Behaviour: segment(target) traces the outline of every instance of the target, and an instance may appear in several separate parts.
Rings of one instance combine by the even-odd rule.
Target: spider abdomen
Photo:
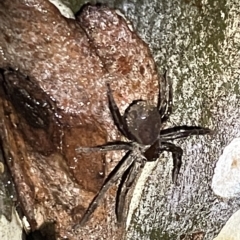
[[[150,145],[154,143],[158,137],[159,136],[159,132],[161,125],[161,120],[160,115],[157,108],[151,105],[149,105],[147,101],[139,100],[137,100],[132,103],[126,110],[124,115],[130,134],[134,136],[137,142],[144,145]]]

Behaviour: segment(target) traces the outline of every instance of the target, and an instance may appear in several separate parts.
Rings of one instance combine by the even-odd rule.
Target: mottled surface
[[[112,139],[117,139],[117,132],[111,119],[106,99],[106,81],[110,82],[116,100],[121,112],[135,99],[143,98],[153,102],[157,91],[157,75],[154,63],[147,45],[137,37],[135,33],[130,31],[124,20],[113,11],[106,8],[100,8],[90,7],[81,13],[86,27],[96,25],[94,32],[82,28],[80,16],[77,21],[66,19],[60,15],[59,11],[47,1],[28,1],[0,2],[0,29],[2,33],[0,37],[0,67],[18,69],[3,73],[1,80],[2,87],[0,108],[1,122],[1,135],[5,157],[12,173],[22,207],[33,230],[38,228],[45,222],[56,222],[57,235],[62,238],[67,237],[71,239],[95,239],[99,236],[104,239],[118,239],[112,205],[101,205],[107,207],[98,210],[93,219],[86,228],[77,233],[73,231],[72,227],[78,220],[101,185],[105,174],[107,174],[122,156],[108,154],[107,163],[103,154],[92,154],[88,157],[75,154],[76,146],[90,146],[103,143]],[[114,203],[112,196],[109,201]],[[108,51],[110,44],[112,51]]]

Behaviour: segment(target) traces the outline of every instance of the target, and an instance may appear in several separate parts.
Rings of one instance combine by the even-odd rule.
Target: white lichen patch
[[[214,240],[239,240],[240,238],[240,227],[239,229],[240,223],[240,210],[236,212],[230,217],[230,218],[219,234]]]
[[[56,7],[57,7],[60,12],[64,17],[68,18],[75,19],[75,17],[71,9],[69,8],[65,5],[59,0],[49,0],[49,2],[50,2]]]
[[[240,138],[236,138],[227,146],[226,146],[216,165],[214,172],[214,175],[212,181],[212,188],[215,194],[221,197],[226,198],[230,198],[240,196]]]

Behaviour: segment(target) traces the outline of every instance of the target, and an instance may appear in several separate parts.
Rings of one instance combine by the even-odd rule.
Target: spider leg
[[[134,163],[127,169],[127,170],[123,175],[120,183],[118,189],[116,197],[116,204],[115,211],[117,219],[118,222],[122,222],[124,208],[126,196],[127,196],[127,193],[131,184],[132,183],[127,181],[132,177],[130,177],[132,173],[134,168],[135,168]]]
[[[167,71],[165,71],[165,72],[161,78],[157,78],[159,79],[159,91],[157,108],[158,108],[160,116],[161,116],[161,122],[163,123],[167,121],[172,112],[173,100],[173,94],[172,83],[171,79],[167,77]],[[168,94],[166,89],[168,84]],[[163,94],[163,96],[160,95]],[[163,81],[160,80],[162,79]]]
[[[103,152],[115,150],[131,150],[132,148],[132,144],[131,142],[115,141],[113,142],[109,142],[105,144],[101,145],[99,145],[91,147],[80,147],[76,148],[76,152],[79,153],[87,153],[96,152],[98,151]]]
[[[125,210],[124,211],[125,205],[125,201],[127,197],[128,192],[132,185],[136,179],[136,178],[139,173],[140,167],[141,169],[144,165],[144,161],[138,162],[140,161],[135,161],[124,174],[119,185],[116,198],[116,214],[117,220],[120,224],[122,221],[124,216]]]
[[[177,180],[178,174],[180,170],[182,162],[182,160],[183,150],[179,147],[175,145],[172,143],[167,142],[163,142],[161,138],[161,141],[157,140],[144,154],[145,158],[146,156],[147,161],[156,161],[159,157],[160,153],[164,151],[171,152],[172,154],[173,162],[172,179],[173,183],[175,184]]]
[[[194,135],[201,135],[210,134],[214,132],[208,128],[205,128],[197,126],[178,126],[173,128],[165,129],[160,131],[160,135],[161,141],[167,141],[176,139],[181,138],[183,138]]]
[[[128,151],[125,155],[117,165],[114,169],[109,175],[105,181],[102,187],[90,204],[87,210],[83,216],[80,222],[74,226],[75,229],[84,225],[88,220],[91,215],[95,210],[98,206],[99,203],[103,198],[108,189],[120,178],[121,178],[124,173],[132,164],[137,158],[138,157],[133,154],[132,155],[132,151]]]
[[[178,175],[182,164],[182,160],[183,150],[179,147],[171,143],[167,142],[161,142],[160,150],[163,151],[173,152],[172,153],[173,163],[172,178],[173,184],[176,184]]]
[[[129,138],[128,130],[127,125],[125,120],[120,113],[119,109],[114,99],[111,88],[109,83],[107,83],[107,87],[108,89],[107,93],[109,106],[110,111],[114,122],[118,129],[125,137]]]

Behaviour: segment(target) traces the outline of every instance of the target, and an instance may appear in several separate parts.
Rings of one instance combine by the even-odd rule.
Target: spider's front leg
[[[125,137],[129,138],[129,134],[127,125],[125,120],[120,113],[119,109],[114,99],[111,88],[109,83],[107,83],[107,92],[109,108],[114,122],[118,129]]]
[[[188,126],[184,125],[186,126],[178,126],[166,129],[161,130],[160,132],[161,140],[165,142],[165,141],[176,140],[174,139],[185,138],[194,135],[199,135],[212,134],[213,132],[211,129],[198,126]]]
[[[83,153],[100,152],[104,152],[116,150],[132,150],[132,144],[131,142],[115,141],[113,142],[109,142],[105,144],[101,145],[99,145],[91,147],[80,147],[76,148],[76,152],[79,153]]]

